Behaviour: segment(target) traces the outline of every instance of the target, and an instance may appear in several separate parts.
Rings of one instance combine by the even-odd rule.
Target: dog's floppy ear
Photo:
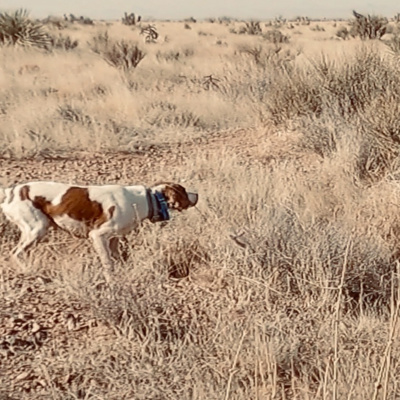
[[[174,209],[180,211],[196,205],[198,200],[198,195],[195,193],[187,193],[184,187],[178,184],[170,182],[158,182],[153,189],[160,190],[166,199],[167,202],[170,209]]]

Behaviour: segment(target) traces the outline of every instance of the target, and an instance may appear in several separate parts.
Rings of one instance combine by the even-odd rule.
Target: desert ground
[[[0,399],[138,399],[255,399],[395,399],[400,397],[399,285],[400,191],[400,124],[399,23],[391,20],[383,37],[370,41],[344,33],[355,18],[341,21],[277,20],[255,23],[224,18],[204,21],[142,21],[130,26],[117,21],[87,23],[77,20],[52,19],[42,22],[45,34],[54,39],[44,46],[4,43],[0,48],[0,185],[4,187],[25,181],[52,180],[83,184],[150,184],[164,180],[175,181],[200,194],[198,206],[176,215],[166,226],[146,223],[122,244],[126,257],[117,264],[109,284],[104,284],[99,261],[89,242],[55,230],[28,253],[20,266],[9,257],[18,240],[19,231],[0,214]]]

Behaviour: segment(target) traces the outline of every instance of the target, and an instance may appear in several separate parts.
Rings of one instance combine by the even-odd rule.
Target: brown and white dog
[[[13,251],[13,256],[16,258],[36,242],[45,236],[50,226],[59,227],[78,236],[90,237],[104,267],[111,268],[112,264],[110,245],[110,240],[118,235],[123,235],[138,227],[143,220],[148,219],[153,222],[170,219],[168,209],[181,211],[197,204],[198,194],[188,192],[181,185],[173,183],[160,183],[150,188],[141,185],[129,186],[112,185],[92,186],[83,186],[52,182],[32,182],[17,185],[4,189],[0,188],[0,206],[8,220],[16,224],[22,233],[17,247]]]

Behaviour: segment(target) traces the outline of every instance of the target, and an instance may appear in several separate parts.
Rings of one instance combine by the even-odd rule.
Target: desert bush
[[[377,51],[367,48],[361,48],[349,59],[344,60],[340,65],[325,57],[314,63],[314,69],[321,84],[321,89],[325,94],[327,103],[331,107],[335,105],[342,116],[352,116],[364,110],[367,105],[389,85],[397,84],[398,79],[392,66],[389,60],[384,60]]]
[[[349,38],[350,37],[350,33],[346,26],[342,26],[336,31],[335,35],[340,38],[345,40]]]
[[[272,122],[278,124],[301,120],[307,128],[304,128],[305,142],[312,145],[317,153],[325,157],[335,151],[337,141],[344,130],[331,129],[325,125],[324,120],[330,125],[335,120],[344,122],[336,126],[352,126],[353,136],[358,138],[359,148],[354,152],[359,152],[358,170],[356,174],[361,178],[375,179],[398,167],[399,149],[398,127],[396,122],[397,104],[400,100],[400,82],[395,64],[388,59],[384,59],[375,51],[364,48],[356,52],[351,59],[347,59],[337,63],[325,57],[313,62],[311,67],[305,71],[296,67],[277,74],[268,87],[269,95],[264,97]],[[390,87],[390,95],[386,90]]]
[[[308,75],[296,68],[289,73],[284,69],[275,73],[275,79],[271,82],[268,91],[269,93],[266,99],[267,110],[270,116],[271,122],[275,124],[280,124],[303,117],[311,115],[316,117],[320,115],[322,111],[321,95],[319,86],[317,82],[312,82]]]
[[[256,21],[248,21],[250,22],[245,22],[245,25],[240,28],[238,32],[240,34],[259,35],[263,34],[262,33],[262,29],[260,25],[260,22]]]
[[[398,78],[394,68],[375,51],[364,48],[357,51],[353,57],[338,64],[326,57],[322,57],[318,60],[312,62],[312,66],[306,71],[300,68],[294,68],[287,74],[278,75],[276,82],[272,83],[273,91],[283,92],[281,96],[288,97],[288,102],[284,101],[281,105],[272,107],[277,111],[272,114],[277,115],[279,109],[283,112],[293,107],[304,111],[304,105],[309,103],[301,97],[297,98],[298,92],[311,91],[316,97],[320,106],[315,109],[335,109],[343,117],[348,118],[362,112],[368,104],[386,88],[397,84]],[[271,96],[272,102],[278,101],[279,96]],[[289,97],[298,101],[289,101]],[[394,89],[397,97],[398,90]],[[285,118],[279,118],[282,122]],[[310,111],[315,110],[312,106]],[[286,102],[287,107],[283,106]],[[295,111],[294,115],[298,115]]]
[[[325,28],[317,24],[318,25],[312,26],[311,25],[310,30],[313,31],[320,32],[324,32],[325,30]]]
[[[149,25],[142,27],[141,30],[140,34],[145,36],[145,39],[146,43],[152,43],[156,41],[159,35],[155,26],[150,24]]]
[[[399,94],[395,97],[383,93],[371,100],[364,112],[360,114],[359,131],[361,138],[361,145],[359,161],[359,168],[362,173],[362,177],[372,179],[381,178],[391,171],[395,171],[399,170],[400,164],[400,124],[398,118],[400,110],[399,102],[400,98]]]
[[[64,15],[64,19],[67,21],[84,25],[94,25],[94,21],[90,18],[82,16],[78,17],[77,17],[73,14],[69,14],[69,16]]]
[[[263,52],[263,50],[261,46],[256,46],[258,47],[243,47],[239,49],[240,53],[245,54],[247,54],[253,57],[256,64],[259,64],[261,60],[261,56]]]
[[[197,20],[193,17],[189,17],[182,20],[184,21],[181,22],[188,23],[197,23]]]
[[[145,54],[135,43],[126,41],[125,40],[117,41],[110,39],[107,32],[101,33],[93,38],[89,45],[92,51],[99,55],[109,64],[117,68],[121,68],[126,71],[137,67],[139,63],[144,59]]]
[[[136,16],[134,13],[128,14],[125,11],[124,15],[121,20],[124,25],[133,26],[134,26],[141,21],[141,17],[140,15],[136,17]]]
[[[261,67],[270,69],[274,71],[291,68],[292,63],[301,52],[294,53],[290,48],[284,49],[280,45],[276,45],[272,47],[264,47],[258,46],[254,47],[246,46],[241,46],[238,51],[242,54],[246,54],[252,57],[255,63]]]
[[[79,123],[83,125],[91,125],[92,123],[92,118],[88,115],[87,115],[80,109],[71,105],[67,104],[61,106],[59,106],[57,110],[62,119],[66,121],[77,123]]]
[[[3,12],[0,13],[0,44],[7,45],[17,45],[31,47],[29,46],[35,47],[44,48],[48,45],[50,40],[49,36],[46,32],[42,23],[33,21],[29,16],[29,13],[22,8],[11,13]]]
[[[165,52],[157,51],[156,56],[157,60],[164,60],[168,62],[171,61],[176,61],[191,57],[194,55],[194,49],[190,48],[184,48],[186,49],[177,50],[173,50]]]
[[[306,26],[310,25],[311,22],[309,18],[305,16],[306,17],[302,16],[300,16],[295,19],[295,20],[298,26],[299,25],[306,25]]]
[[[50,36],[50,42],[48,46],[47,45],[47,49],[59,49],[63,50],[68,51],[72,50],[78,47],[79,42],[78,40],[74,40],[69,36],[59,35],[57,36]]]
[[[384,40],[384,42],[395,55],[400,55],[400,35],[396,34],[389,40]]]
[[[41,21],[44,25],[47,25],[54,29],[62,30],[68,28],[66,27],[70,26],[69,22],[64,18],[60,17],[49,16],[47,17]]]
[[[271,223],[273,227],[271,231],[265,231],[259,238],[253,232],[262,232],[257,228],[237,239],[242,246],[254,254],[254,258],[267,277],[275,269],[280,272],[276,275],[275,288],[283,292],[290,292],[294,297],[302,298],[307,291],[313,292],[312,286],[316,279],[312,277],[316,272],[320,279],[338,285],[343,265],[347,262],[347,273],[344,284],[345,298],[344,302],[350,306],[359,308],[361,300],[364,307],[378,308],[382,310],[389,305],[391,288],[391,273],[395,265],[390,251],[384,244],[382,240],[377,240],[374,236],[367,237],[363,231],[356,235],[351,234],[350,228],[341,221],[335,222],[317,218],[306,221],[294,213],[296,205],[282,207],[276,206],[271,211]],[[350,252],[345,251],[351,239],[351,247]],[[299,201],[303,200],[294,198]]]
[[[388,23],[387,19],[379,16],[373,15],[369,15],[365,16],[354,11],[353,10],[353,14],[355,18],[351,23],[350,34],[354,37],[359,37],[363,40],[370,39],[380,39],[386,32]]]
[[[186,128],[190,127],[195,128],[200,128],[204,127],[204,125],[200,118],[191,111],[182,109],[175,104],[165,101],[159,101],[151,104],[146,114],[147,116],[147,123],[151,126],[159,127],[178,126],[182,128]]]
[[[274,44],[278,44],[287,43],[289,42],[289,37],[286,35],[285,35],[280,31],[276,29],[272,29],[274,30],[270,30],[263,34],[264,39]]]

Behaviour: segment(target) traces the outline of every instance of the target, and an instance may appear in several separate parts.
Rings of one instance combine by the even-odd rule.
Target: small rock
[[[32,325],[32,327],[31,332],[34,333],[38,332],[41,328],[39,324],[35,322]]]
[[[15,381],[17,382],[23,380],[24,380],[29,377],[29,372],[25,371],[26,372],[23,372],[16,376]]]

